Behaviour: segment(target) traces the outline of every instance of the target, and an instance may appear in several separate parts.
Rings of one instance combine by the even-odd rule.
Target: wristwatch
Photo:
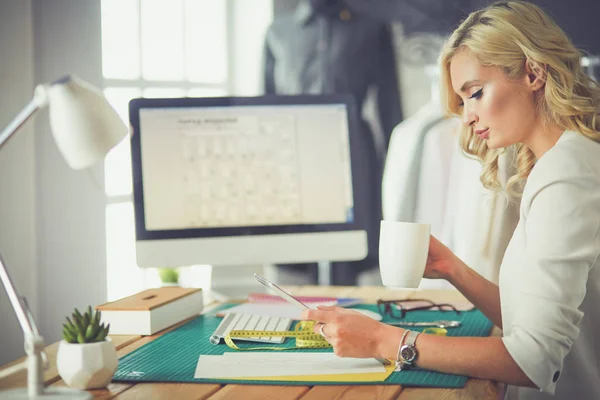
[[[415,345],[416,340],[420,332],[410,331],[406,337],[405,343],[401,347],[399,353],[399,360],[401,363],[401,370],[411,366],[416,359],[418,355]]]
[[[403,334],[399,343],[397,358],[395,362],[395,367],[394,372],[400,371],[404,368],[404,364],[402,361],[401,355],[401,351],[403,344],[405,338],[410,331],[409,330],[405,330]]]

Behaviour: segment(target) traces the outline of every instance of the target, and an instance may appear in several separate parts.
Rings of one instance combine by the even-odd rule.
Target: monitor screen
[[[239,239],[245,239],[241,246],[250,247],[254,238],[273,242],[282,239],[279,235],[287,235],[287,241],[294,240],[294,234],[337,233],[362,232],[364,217],[360,211],[361,203],[352,172],[360,162],[352,159],[352,147],[358,150],[359,143],[352,139],[352,118],[355,112],[351,100],[343,96],[279,96],[275,97],[203,99],[134,99],[130,105],[131,122],[134,133],[132,140],[132,162],[139,264],[140,244],[158,246],[160,242],[188,239],[188,246],[198,245],[198,239],[234,238],[239,252]],[[265,262],[286,262],[281,257],[264,254],[262,258]],[[304,249],[303,261],[320,261],[311,257],[311,249]],[[195,263],[210,263],[199,258]],[[262,257],[255,253],[253,260]],[[283,258],[297,260],[296,256]]]

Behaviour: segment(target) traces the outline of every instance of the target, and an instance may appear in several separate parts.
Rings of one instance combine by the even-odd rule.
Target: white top
[[[499,283],[504,335],[503,341],[508,351],[525,373],[541,390],[509,386],[506,399],[600,399],[600,334],[600,188],[600,145],[578,133],[566,131],[554,146],[539,159],[528,179],[521,202],[520,219],[507,250],[501,267]]]
[[[519,209],[518,202],[508,203],[505,197],[501,194],[494,194],[483,186],[480,181],[482,167],[479,161],[463,155],[457,140],[456,145],[456,154],[450,167],[449,190],[447,196],[445,218],[442,234],[440,240],[452,250],[457,256],[474,270],[487,279],[495,283],[499,282],[499,271],[506,249],[515,229],[519,219]],[[501,182],[506,183],[505,177],[516,172],[511,162],[506,162],[514,152],[508,151],[500,157],[499,170],[499,178]]]

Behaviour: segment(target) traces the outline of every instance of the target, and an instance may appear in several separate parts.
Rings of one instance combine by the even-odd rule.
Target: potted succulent
[[[79,389],[93,389],[106,387],[116,371],[118,364],[118,360],[115,347],[108,335],[110,326],[100,323],[101,315],[99,311],[94,312],[90,306],[83,316],[76,308],[72,314],[72,320],[68,316],[63,327],[63,339],[60,343],[57,355],[57,369],[62,379],[68,386]]]

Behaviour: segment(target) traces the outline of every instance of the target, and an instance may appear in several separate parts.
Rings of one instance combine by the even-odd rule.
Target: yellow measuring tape
[[[447,334],[447,330],[444,328],[435,328],[431,327],[433,328],[427,328],[422,331],[422,333],[429,334],[431,334],[439,336],[446,336]]]
[[[244,330],[234,330],[228,333],[224,339],[226,344],[231,348],[237,350],[290,350],[302,348],[327,348],[332,346],[320,335],[313,332],[314,321],[300,321],[295,326],[294,331],[266,331]],[[275,347],[263,347],[241,348],[234,344],[233,339],[240,338],[250,338],[252,337],[292,337],[296,339],[296,346],[291,348]]]
[[[280,351],[304,348],[303,349],[327,348],[332,347],[321,335],[314,333],[313,327],[316,321],[300,321],[295,326],[294,331],[267,331],[245,330],[234,330],[229,332],[224,339],[225,343],[231,348],[237,350],[276,350]],[[262,347],[240,348],[233,341],[234,339],[247,338],[256,338],[258,337],[293,337],[296,341],[296,346],[288,348],[280,347]],[[443,328],[426,328],[422,333],[444,336],[447,334],[447,330]]]

